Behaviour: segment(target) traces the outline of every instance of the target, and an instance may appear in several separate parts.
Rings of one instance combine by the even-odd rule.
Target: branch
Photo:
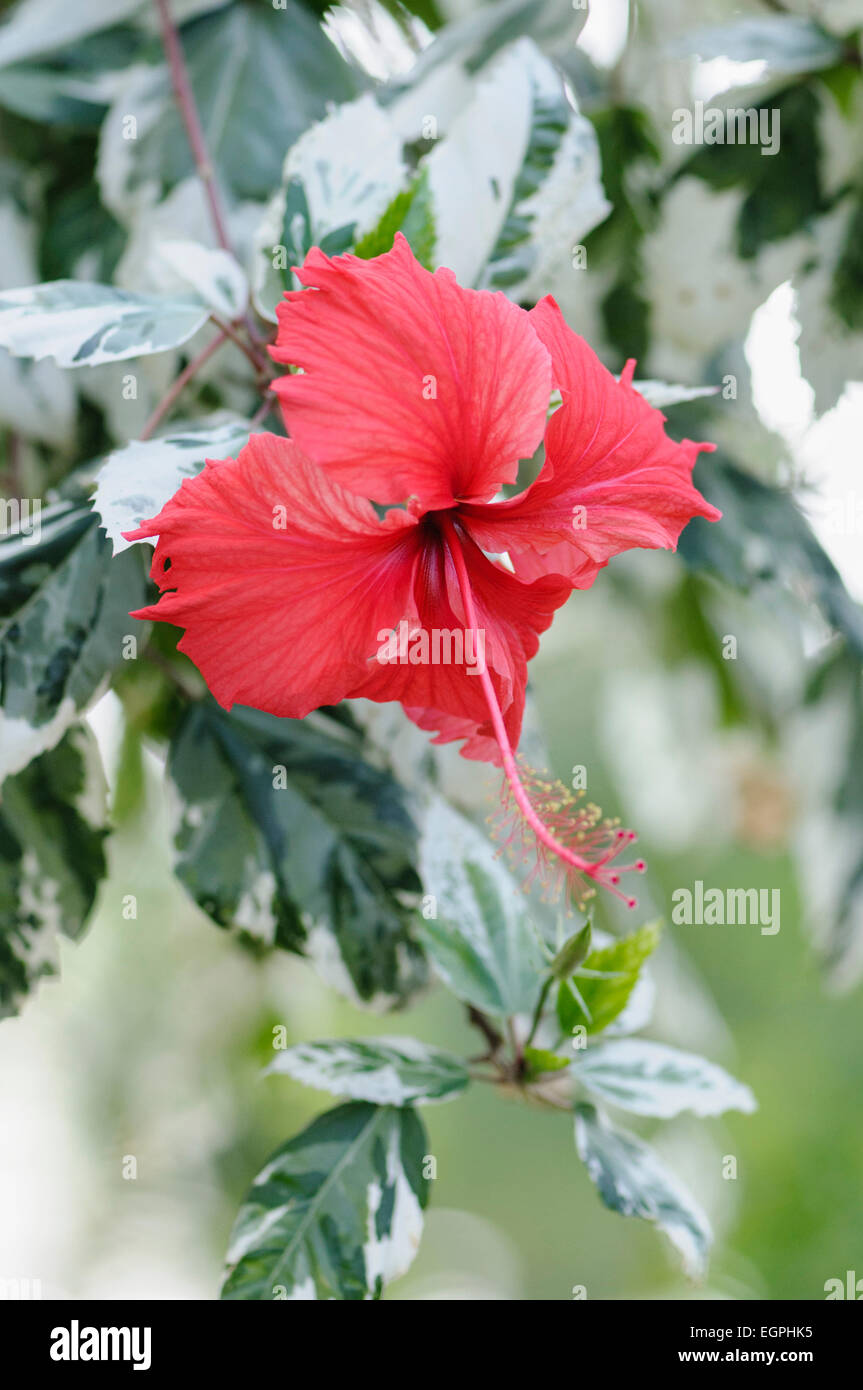
[[[146,423],[139,437],[143,441],[148,440],[181,393],[185,386],[197,372],[230,336],[222,330],[206,347],[191,360],[175,380]]]
[[[220,196],[216,184],[213,166],[210,161],[203,130],[177,30],[170,13],[169,0],[156,0],[162,32],[162,39],[170,70],[173,88],[198,173],[204,187],[218,241],[223,250],[231,250]]]
[[[276,409],[276,402],[273,398],[272,388],[268,387],[265,397],[261,405],[255,413],[250,422],[250,427],[253,429],[264,420],[269,413]]]
[[[270,364],[254,344],[246,343],[234,327],[215,314],[211,314],[211,319],[219,329],[223,331],[246,357],[255,369],[258,389],[269,388],[269,383],[271,379]]]
[[[471,1024],[481,1032],[487,1041],[490,1050],[489,1054],[492,1058],[503,1046],[504,1040],[503,1036],[486,1016],[479,1009],[472,1005],[467,1005],[468,1018]]]
[[[221,247],[228,252],[232,250],[220,194],[217,186],[214,168],[209,156],[204,133],[177,29],[171,16],[169,0],[156,0],[162,34],[162,40],[169,66],[175,96],[185,128],[197,171],[203,185],[217,239]],[[252,343],[259,349],[263,347],[264,341],[255,323],[251,312],[247,312],[244,320]]]

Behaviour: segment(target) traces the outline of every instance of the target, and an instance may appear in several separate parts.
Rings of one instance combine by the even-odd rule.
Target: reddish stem
[[[169,0],[156,0],[162,32],[162,38],[170,70],[173,88],[192,152],[197,171],[203,183],[219,245],[226,250],[231,249],[219,193],[216,186],[214,172],[208,153],[203,130],[177,30],[170,13]]]
[[[198,174],[201,179],[209,205],[214,229],[220,246],[228,252],[232,250],[221,200],[203,129],[177,29],[171,16],[169,0],[156,0],[161,26],[163,43],[168,61],[174,91]],[[255,323],[251,312],[247,311],[243,318],[251,340],[259,350],[266,343]],[[263,359],[264,370],[269,364]]]
[[[266,396],[250,421],[250,428],[253,429],[264,420],[271,410],[274,410],[276,406],[276,401],[271,398],[272,388],[268,387]]]
[[[211,318],[218,328],[223,331],[247,358],[254,368],[259,378],[265,379],[269,390],[270,375],[269,370],[270,364],[253,345],[246,343],[242,337],[231,324],[227,323],[218,315],[212,313]]]

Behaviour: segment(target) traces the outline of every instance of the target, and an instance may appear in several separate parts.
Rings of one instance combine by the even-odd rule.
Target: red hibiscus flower
[[[662,416],[632,387],[633,362],[617,381],[565,322],[551,297],[528,313],[500,294],[463,289],[449,270],[425,271],[400,234],[391,252],[370,260],[311,251],[297,274],[305,289],[285,295],[273,358],[303,370],[274,381],[291,438],[254,434],[236,460],[211,462],[128,539],[158,536],[152,570],[162,598],[133,616],[171,622],[186,629],[178,647],[192,658],[221,705],[244,704],[294,719],[348,697],[401,702],[408,716],[440,742],[463,740],[462,754],[502,765],[516,804],[545,853],[560,861],[579,886],[595,881],[618,892],[617,854],[634,836],[601,820],[593,808],[560,807],[558,792],[535,782],[529,794],[515,759],[522,719],[528,663],[555,611],[575,588],[587,588],[612,556],[631,547],[673,547],[690,517],[719,517],[691,483],[697,452],[713,446],[669,440]],[[536,482],[509,500],[494,500],[543,442],[545,460]],[[548,416],[553,391],[563,403]]]

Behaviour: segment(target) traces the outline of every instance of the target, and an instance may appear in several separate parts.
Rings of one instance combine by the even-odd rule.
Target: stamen
[[[621,873],[646,871],[644,859],[628,865],[616,864],[617,857],[637,839],[634,831],[619,828],[619,821],[603,818],[600,809],[592,803],[581,804],[583,791],[571,791],[558,781],[543,779],[514,755],[499,704],[486,664],[479,673],[496,740],[500,749],[505,778],[501,812],[496,828],[506,845],[526,862],[535,859],[524,885],[526,889],[539,877],[547,890],[563,891],[580,910],[595,893],[597,884],[634,909],[638,900],[625,894],[619,887]],[[456,572],[468,626],[477,641],[479,626],[470,581],[460,539],[451,518],[441,513],[439,520]]]

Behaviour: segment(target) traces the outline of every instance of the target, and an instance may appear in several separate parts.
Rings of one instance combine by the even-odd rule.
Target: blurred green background
[[[285,1078],[259,1076],[272,1054],[272,1027],[284,1023],[291,1039],[399,1031],[470,1053],[478,1046],[459,1006],[439,988],[400,1015],[375,1017],[342,1001],[302,962],[281,956],[260,960],[210,924],[169,875],[168,817],[160,766],[149,758],[145,809],[111,839],[112,872],[88,935],[79,946],[62,945],[62,983],[46,982],[21,1013],[0,1028],[2,1215],[6,1267],[43,1281],[43,1296],[212,1298],[236,1205],[269,1152],[330,1102]],[[438,1167],[421,1250],[411,1272],[388,1291],[387,1298],[569,1299],[574,1285],[585,1285],[588,1298],[819,1298],[825,1281],[863,1264],[861,1085],[863,1081],[863,1031],[858,998],[827,993],[801,920],[789,865],[783,853],[745,850],[734,833],[729,844],[705,845],[697,864],[706,884],[771,884],[782,892],[781,930],[763,937],[757,927],[669,927],[658,957],[655,1035],[720,1060],[756,1090],[758,1114],[656,1124],[654,1141],[704,1204],[716,1227],[717,1245],[707,1286],[689,1287],[657,1233],[606,1211],[574,1155],[571,1119],[505,1099],[478,1086],[455,1103],[423,1110]],[[537,662],[532,681],[557,771],[563,773],[597,742],[597,687],[608,664],[606,632],[614,630],[619,670],[639,645],[638,626],[603,575],[592,593],[574,597]],[[671,889],[691,883],[692,856],[659,852],[647,839],[650,895],[635,916],[668,909]],[[118,740],[117,710],[110,695],[93,717],[109,768]],[[138,898],[138,920],[123,920],[121,899],[131,892]],[[611,796],[616,797],[609,768],[589,759]],[[737,1180],[722,1179],[723,1158],[737,1158]],[[137,1179],[122,1177],[127,1155],[137,1159]]]

